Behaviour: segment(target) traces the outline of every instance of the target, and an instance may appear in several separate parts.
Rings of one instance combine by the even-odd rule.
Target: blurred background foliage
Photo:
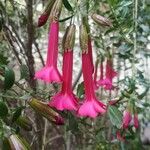
[[[49,23],[40,28],[36,27],[37,21],[48,0],[1,0],[0,3],[0,141],[0,145],[6,148],[5,141],[12,139],[18,139],[23,141],[20,137],[26,139],[32,150],[47,150],[51,149],[66,150],[76,149],[89,150],[93,149],[100,150],[138,150],[149,149],[150,139],[150,135],[145,135],[145,131],[150,121],[150,113],[149,109],[150,105],[149,98],[150,98],[149,87],[150,83],[149,79],[150,73],[150,20],[150,0],[86,0],[82,1],[74,0],[63,0],[63,7],[60,19],[60,41],[59,68],[62,64],[62,55],[61,40],[67,26],[72,18],[78,29],[81,22],[81,15],[85,15],[85,5],[88,6],[88,19],[90,27],[93,44],[94,62],[99,59],[105,58],[110,53],[113,59],[114,67],[118,74],[115,84],[119,90],[114,90],[111,95],[102,89],[97,90],[97,94],[106,104],[110,100],[122,98],[116,106],[109,106],[106,115],[98,117],[97,119],[81,118],[76,117],[73,113],[67,112],[60,112],[65,119],[65,126],[57,126],[43,118],[31,109],[27,103],[28,98],[34,97],[46,102],[59,90],[60,86],[55,84],[51,85],[46,85],[40,82],[34,81],[34,74],[37,69],[44,65],[44,59],[46,55],[47,42],[47,38]],[[138,130],[131,126],[126,132],[125,136],[126,140],[124,142],[117,139],[116,133],[119,129],[122,122],[122,113],[126,106],[126,102],[133,98],[135,99],[135,103],[139,117],[140,126]],[[76,57],[74,57],[74,72],[73,76],[75,89],[74,90],[78,97],[82,99],[84,91],[80,69],[81,62],[78,33],[80,32],[77,30],[74,52]],[[95,12],[110,19],[113,25],[111,28],[105,28],[93,22],[90,16]],[[124,93],[129,90],[134,91],[134,95],[126,95],[130,93]],[[134,78],[132,73],[135,70]],[[17,133],[19,136],[15,137]]]

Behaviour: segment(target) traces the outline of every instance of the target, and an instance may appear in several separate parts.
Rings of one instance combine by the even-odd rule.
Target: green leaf
[[[59,22],[64,22],[72,18],[74,15],[72,15],[63,19],[60,19]]]
[[[28,79],[29,77],[29,70],[27,66],[23,64],[23,65],[20,66],[20,79]]]
[[[80,99],[84,93],[84,83],[82,81],[79,85],[78,83],[77,91],[77,95]]]
[[[1,118],[5,117],[8,113],[8,109],[5,103],[1,101],[0,102],[0,116]]]
[[[17,108],[14,113],[13,115],[12,122],[13,123],[18,119],[21,114],[22,111],[25,107],[22,106],[22,107]]]
[[[0,65],[7,65],[8,63],[7,57],[3,56],[4,55],[0,54]]]
[[[7,67],[5,67],[5,71],[4,78],[5,78],[4,83],[4,88],[5,90],[10,89],[13,85],[15,81],[15,75],[13,70]]]
[[[115,126],[120,129],[122,125],[122,114],[118,109],[116,106],[109,106],[108,109],[108,113],[111,123]]]
[[[63,3],[65,7],[68,11],[73,11],[73,9],[69,2],[67,1],[69,0],[63,0]]]
[[[69,129],[72,133],[76,133],[79,132],[79,129],[77,120],[70,112],[68,115],[69,123],[67,129],[68,131]]]

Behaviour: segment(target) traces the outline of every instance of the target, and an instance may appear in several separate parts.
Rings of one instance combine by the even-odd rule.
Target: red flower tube
[[[77,105],[78,107],[77,100],[77,99],[73,93],[72,88],[72,77],[73,59],[73,49],[75,33],[75,25],[70,25],[67,29],[67,31],[65,35],[64,36],[64,48],[65,50],[63,56],[63,70],[62,68],[63,76],[63,82],[61,91],[55,95],[52,99],[49,104],[52,107],[54,107],[59,110],[77,110]]]
[[[61,76],[57,68],[57,64],[58,50],[58,32],[59,26],[58,22],[52,22],[50,26],[49,38],[48,45],[47,59],[45,67],[41,69],[42,70],[36,72],[35,77],[36,79],[40,79],[50,83],[51,82],[60,82],[62,81]]]
[[[48,46],[47,59],[45,67],[40,70],[36,72],[35,77],[36,79],[40,79],[50,83],[53,82],[61,82],[62,80],[61,76],[57,68],[57,64],[58,50],[58,36],[59,30],[58,15],[59,17],[62,2],[60,0],[56,0],[52,9],[51,21],[49,34],[48,41]]]
[[[84,83],[85,94],[85,98],[83,103],[80,107],[78,111],[78,115],[81,116],[86,116],[94,118],[99,114],[101,114],[105,113],[106,109],[106,107],[102,102],[97,100],[94,92],[94,88],[92,76],[92,72],[90,59],[88,52],[88,47],[87,45],[88,41],[88,37],[86,29],[83,24],[80,28],[80,44],[82,51],[82,67]]]
[[[112,84],[113,79],[117,74],[118,73],[114,71],[112,67],[112,60],[108,59],[106,65],[106,74],[105,79],[100,79],[98,82],[99,85],[102,86],[107,90],[112,90],[113,88],[113,82]],[[101,71],[103,74],[102,70]]]

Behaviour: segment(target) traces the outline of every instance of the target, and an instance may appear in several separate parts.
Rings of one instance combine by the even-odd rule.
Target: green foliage
[[[108,113],[111,123],[115,126],[120,129],[122,126],[122,114],[118,109],[117,107],[113,106],[109,106],[108,109]]]
[[[73,12],[74,11],[72,7],[68,1],[69,0],[63,0],[63,3],[65,7],[68,11],[72,11]]]
[[[6,105],[3,101],[0,101],[0,118],[2,118],[6,117],[8,113],[8,109]]]
[[[21,65],[20,68],[20,80],[23,79],[29,79],[29,70],[27,66],[25,65]]]
[[[13,85],[15,81],[15,75],[13,70],[7,67],[5,67],[5,71],[4,76],[5,80],[4,78],[4,89],[6,90],[10,89]]]

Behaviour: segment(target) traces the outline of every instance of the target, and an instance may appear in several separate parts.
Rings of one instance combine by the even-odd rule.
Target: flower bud
[[[32,125],[29,119],[29,118],[22,116],[20,116],[15,122],[15,123],[25,130],[27,131],[31,131],[32,129]]]
[[[50,121],[58,125],[62,125],[64,124],[64,120],[63,119],[60,115],[61,114],[59,114],[47,105],[47,104],[40,101],[34,98],[33,98],[29,100],[28,103],[34,110],[42,116],[49,120]]]
[[[94,13],[92,16],[91,16],[94,21],[98,24],[103,26],[107,26],[112,27],[112,24],[110,20],[100,15]]]
[[[64,51],[65,50],[73,50],[75,39],[75,29],[76,31],[75,26],[73,23],[72,25],[68,26],[64,35],[62,43]]]
[[[38,21],[38,27],[40,27],[44,25],[47,21],[51,11],[53,5],[55,1],[56,0],[49,0],[43,12],[39,18]]]
[[[51,11],[50,16],[51,21],[58,21],[59,20],[60,12],[61,14],[62,4],[62,0],[56,0],[53,6]]]
[[[15,150],[30,150],[31,149],[29,145],[26,140],[15,134],[11,134],[13,135],[9,135],[11,136],[7,138],[5,137],[3,141],[3,147],[4,149]]]
[[[85,25],[81,25],[80,28],[80,46],[82,50],[82,53],[86,53],[84,52],[88,53],[88,35],[87,30]]]

